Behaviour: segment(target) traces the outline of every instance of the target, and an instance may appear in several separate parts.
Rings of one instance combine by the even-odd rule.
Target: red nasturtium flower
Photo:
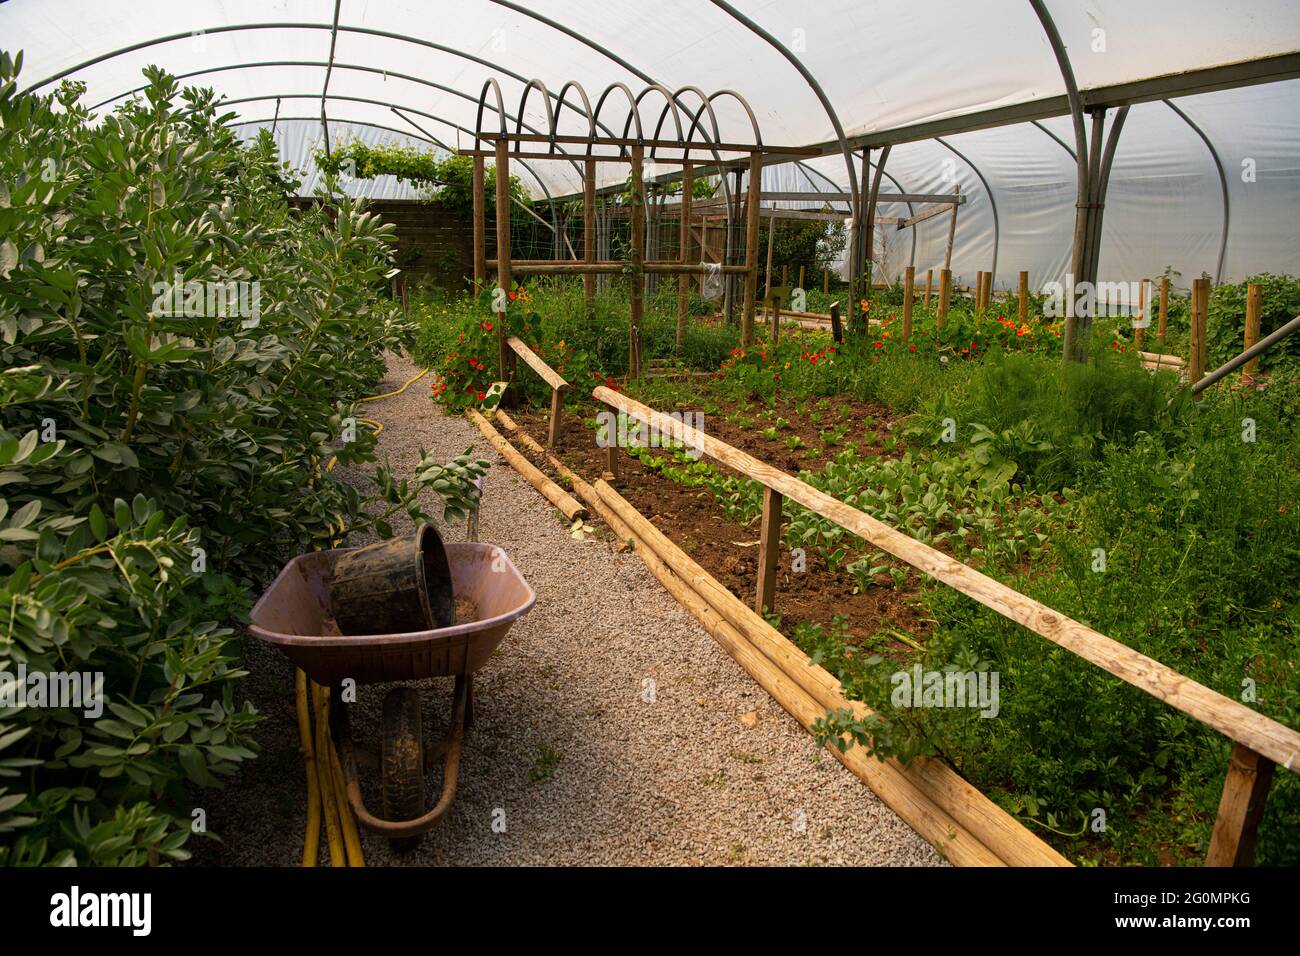
[[[494,326],[492,322],[488,321],[482,324],[483,331],[489,332],[493,331]]]
[[[476,391],[476,397],[479,402],[484,401],[486,397],[485,393],[482,391]]]

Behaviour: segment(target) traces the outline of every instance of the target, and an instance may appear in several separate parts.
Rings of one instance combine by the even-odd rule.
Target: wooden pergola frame
[[[673,275],[678,277],[678,343],[682,340],[686,326],[688,277],[710,272],[743,277],[742,343],[753,344],[757,290],[761,171],[765,155],[811,156],[809,149],[763,145],[755,114],[742,96],[726,89],[709,96],[692,89],[701,102],[693,114],[683,115],[681,89],[675,94],[655,84],[635,95],[621,82],[604,89],[593,112],[586,91],[576,82],[565,83],[553,113],[550,94],[541,80],[533,80],[523,89],[514,130],[509,129],[499,87],[489,78],[480,94],[474,146],[457,152],[473,158],[474,279],[476,291],[483,288],[489,267],[496,267],[498,289],[507,294],[516,275],[581,275],[584,279],[584,296],[589,310],[593,307],[596,275],[626,274],[630,290],[629,378],[641,377],[640,330],[644,312],[643,283],[644,275]],[[509,172],[511,159],[582,162],[584,184],[584,260],[512,260],[509,217],[499,212],[509,206]],[[749,169],[744,214],[746,240],[743,261],[712,264],[691,261],[691,196],[696,162],[702,152],[715,168]],[[647,155],[653,163],[682,166],[682,189],[680,241],[677,259],[646,261],[644,235],[646,208],[643,169]],[[604,161],[631,165],[630,258],[625,261],[596,259],[595,228],[596,167]],[[748,116],[753,134],[753,143],[723,142],[719,136],[713,101],[724,95],[737,101]],[[493,156],[496,170],[496,259],[486,258],[485,160]],[[629,107],[622,135],[602,134],[599,116],[605,101],[614,93],[625,94]],[[502,380],[511,381],[513,353],[507,343],[506,296],[497,299],[498,363]],[[550,129],[545,133],[525,132],[520,121],[533,88],[540,91]],[[575,93],[566,105],[587,119],[587,135],[560,134],[559,121],[570,89]],[[644,135],[640,106],[651,92],[659,94],[665,102],[650,136]],[[500,128],[489,131],[482,126],[489,92],[493,92]],[[670,114],[677,136],[660,135]],[[579,154],[565,149],[566,145],[583,147]],[[701,123],[707,114],[713,135]],[[683,118],[690,122],[684,134]]]

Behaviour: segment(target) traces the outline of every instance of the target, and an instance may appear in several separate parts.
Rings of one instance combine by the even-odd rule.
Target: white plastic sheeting
[[[554,94],[569,78],[581,81],[594,98],[610,82],[739,90],[754,106],[766,143],[821,146],[837,140],[831,117],[811,88],[775,47],[710,0],[387,0],[341,0],[327,108],[333,138],[401,139],[379,128],[410,129],[393,106],[447,146],[469,145],[480,91],[488,77],[501,83],[507,113],[515,113],[526,78],[541,78]],[[849,138],[1061,97],[1065,89],[1060,70],[1029,0],[824,0],[815,4],[760,0],[734,0],[732,5],[795,54],[821,86]],[[141,68],[151,63],[218,91],[247,122],[283,118],[319,116],[335,10],[334,0],[61,0],[0,3],[0,48],[25,50],[24,86],[66,74],[87,85],[87,102],[111,106],[141,84]],[[1075,165],[1065,148],[1030,123],[895,145],[886,169],[907,192],[949,192],[957,182],[969,199],[959,213],[952,268],[964,282],[995,264],[1001,289],[1027,268],[1034,286],[1061,276],[1068,264],[1074,217]],[[1300,0],[1143,0],[1046,0],[1081,89],[1094,90],[1148,78],[1300,52]],[[1217,271],[1225,214],[1218,170],[1206,142],[1168,106],[1158,101],[1135,104],[1124,128],[1110,182],[1099,278],[1129,280],[1175,268],[1186,278]],[[1288,81],[1181,97],[1175,103],[1207,136],[1224,164],[1231,215],[1222,279],[1233,280],[1256,271],[1300,271],[1300,81]],[[893,272],[912,261],[920,271],[941,264],[948,219],[936,216],[911,231],[891,237],[884,261]],[[574,193],[581,184],[571,164],[548,160],[520,173],[534,195]],[[297,163],[310,154],[314,124],[288,120],[275,124],[288,159]],[[749,120],[732,102],[716,101],[723,140],[750,141]],[[845,189],[849,177],[842,155],[830,155],[808,163]],[[521,120],[544,130],[548,113],[535,92]],[[585,133],[586,120],[567,108],[560,116],[561,132]],[[1071,149],[1075,143],[1068,118],[1042,121]],[[620,133],[627,109],[611,100],[601,118]],[[409,195],[400,184],[375,182],[356,189],[378,195]],[[626,166],[601,165],[607,184],[626,175]]]

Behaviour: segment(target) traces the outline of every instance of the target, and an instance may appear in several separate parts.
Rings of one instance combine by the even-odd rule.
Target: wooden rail
[[[702,452],[776,493],[764,495],[764,528],[769,528],[783,498],[789,498],[923,572],[1158,699],[1222,733],[1255,757],[1238,757],[1237,766],[1250,762],[1257,779],[1266,780],[1255,756],[1300,774],[1300,733],[1273,720],[1080,623],[803,482],[719,440],[602,385],[592,391],[593,398]],[[1234,846],[1251,845],[1263,797],[1245,800],[1234,795],[1243,789],[1240,773],[1230,772],[1209,858],[1212,863],[1229,855],[1222,848],[1229,839]],[[774,547],[779,536],[763,535],[761,548]],[[772,559],[770,554],[760,554],[759,565],[763,569]],[[768,604],[761,589],[755,603]],[[761,576],[761,587],[768,588],[768,576]]]
[[[510,336],[506,341],[508,346],[552,388],[547,447],[554,448],[557,440],[560,418],[563,407],[563,393],[569,389],[569,383],[549,366],[518,337]]]

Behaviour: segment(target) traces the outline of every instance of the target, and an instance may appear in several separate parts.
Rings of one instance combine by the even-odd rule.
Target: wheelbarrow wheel
[[[416,819],[424,813],[424,762],[420,697],[416,688],[400,687],[389,691],[383,703],[383,738],[381,752],[382,803],[385,820],[404,821]],[[395,850],[403,852],[412,850],[420,843],[420,836],[392,838],[390,843]]]

